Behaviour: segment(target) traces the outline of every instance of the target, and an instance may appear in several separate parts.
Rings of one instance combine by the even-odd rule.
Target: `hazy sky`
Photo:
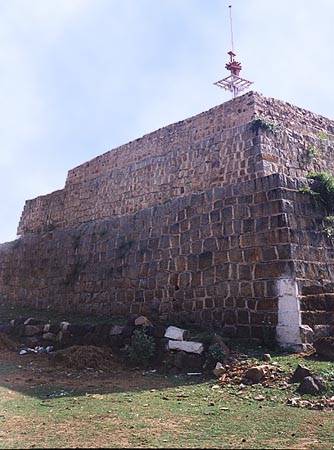
[[[0,0],[0,242],[15,238],[17,224],[25,200],[63,187],[68,169],[106,151],[165,125],[189,117],[229,99],[229,94],[211,84],[225,75],[226,52],[229,48],[228,0]],[[255,82],[254,89],[266,95],[282,99],[332,118],[334,110],[333,89],[332,85],[334,64],[333,52],[334,0],[232,0],[234,7],[235,39],[236,49],[244,67],[243,76]]]

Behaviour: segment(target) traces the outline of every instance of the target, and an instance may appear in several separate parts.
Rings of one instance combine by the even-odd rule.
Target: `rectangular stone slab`
[[[169,340],[168,344],[167,345],[168,350],[175,350],[184,351],[188,353],[202,354],[204,350],[203,344],[198,342],[186,341],[179,341]]]
[[[183,341],[184,337],[185,330],[174,326],[169,326],[166,331],[164,337],[174,340],[181,341]]]

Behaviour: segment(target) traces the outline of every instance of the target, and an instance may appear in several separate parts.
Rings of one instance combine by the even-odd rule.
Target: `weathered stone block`
[[[282,277],[289,277],[293,276],[294,267],[292,261],[287,262],[283,261],[277,261],[275,262],[258,263],[255,268],[255,278],[260,279],[270,279]]]
[[[212,265],[213,259],[213,255],[211,251],[205,251],[199,255],[199,268],[200,270],[204,270],[208,269],[213,266]]]

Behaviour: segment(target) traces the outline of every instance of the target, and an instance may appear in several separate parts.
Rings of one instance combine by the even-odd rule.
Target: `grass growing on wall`
[[[334,210],[334,176],[327,172],[312,172],[308,174],[307,178],[313,181],[310,187],[311,191],[315,192],[318,196],[319,199],[325,207],[328,214],[332,213]]]
[[[255,119],[254,119],[251,125],[251,128],[253,132],[258,133],[259,130],[268,131],[272,133],[276,132],[278,128],[277,124],[263,117],[259,117]]]
[[[326,214],[323,219],[324,225],[323,230],[327,237],[334,238],[334,175],[327,172],[312,172],[307,175],[307,179],[311,180],[311,185],[307,187],[300,189],[300,192],[310,194],[325,208]]]

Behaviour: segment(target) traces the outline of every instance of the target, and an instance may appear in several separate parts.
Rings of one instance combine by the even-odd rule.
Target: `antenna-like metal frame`
[[[231,47],[233,53],[234,51],[234,43],[233,26],[232,9],[232,5],[229,5],[229,9],[230,23],[231,40]]]
[[[234,52],[234,41],[233,26],[232,9],[232,5],[229,5],[230,21],[231,43],[231,51],[227,53],[230,57],[230,61],[225,65],[226,69],[230,71],[230,75],[227,77],[214,83],[215,85],[224,89],[232,93],[233,98],[237,97],[240,93],[249,88],[253,83],[253,82],[247,80],[240,77],[239,75],[242,69],[241,63],[235,60],[236,55]]]

